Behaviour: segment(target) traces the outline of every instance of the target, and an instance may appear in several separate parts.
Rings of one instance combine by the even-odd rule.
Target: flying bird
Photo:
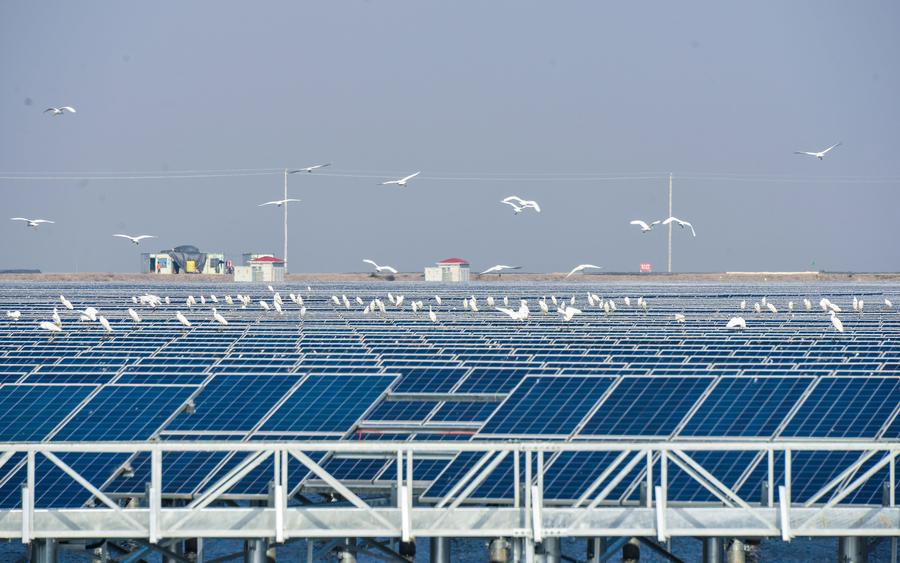
[[[645,233],[650,232],[654,226],[662,222],[661,220],[654,221],[649,224],[641,220],[633,220],[628,224],[640,226],[642,232]]]
[[[794,154],[800,154],[804,155],[813,156],[819,159],[819,160],[823,160],[824,156],[830,151],[843,143],[839,142],[823,150],[818,152],[802,151],[795,151]]]
[[[43,113],[50,113],[54,116],[60,116],[67,112],[72,113],[76,113],[76,111],[73,107],[69,106],[63,106],[61,107],[51,107],[46,109]]]
[[[379,185],[397,185],[401,187],[406,187],[409,181],[419,175],[422,171],[417,171],[417,172],[397,180],[391,180],[383,182]]]
[[[42,321],[39,325],[41,329],[48,331],[52,333],[60,332],[62,331],[61,327],[52,322],[46,321]]]
[[[152,238],[158,238],[153,235],[144,235],[132,236],[124,234],[113,234],[114,237],[124,238],[130,240],[134,245],[139,245],[141,240]]]
[[[505,198],[500,202],[512,206],[516,214],[518,214],[525,209],[530,208],[534,209],[538,214],[542,211],[537,201],[533,200],[525,200],[516,195],[512,195]]]
[[[500,272],[504,270],[514,270],[521,269],[521,266],[496,265],[495,265],[480,273],[479,275],[482,275],[495,272]]]
[[[679,219],[675,217],[670,217],[661,222],[664,226],[674,222],[683,228],[685,227],[689,227],[694,237],[697,235],[691,223]]]
[[[258,205],[260,207],[274,205],[281,208],[284,204],[291,202],[300,202],[300,199],[290,198],[286,198],[288,199],[270,201],[262,204]]]
[[[581,272],[586,269],[602,269],[602,267],[594,265],[588,264],[581,264],[572,269],[565,277],[567,278],[571,276],[576,273]]]
[[[381,273],[379,272],[385,271],[389,272],[393,274],[397,274],[398,272],[396,269],[390,266],[381,266],[377,264],[377,263],[370,259],[363,259],[363,262],[369,264],[375,268],[376,272]]]
[[[53,224],[54,221],[42,219],[31,219],[19,217],[15,217],[10,220],[17,221],[25,221],[28,227],[37,228],[41,224],[46,223]]]
[[[322,163],[324,164],[319,164],[289,171],[289,173],[305,172],[309,173],[315,170],[327,167],[331,165],[331,163]]]
[[[746,329],[746,322],[743,317],[737,316],[730,319],[726,325],[726,329]]]

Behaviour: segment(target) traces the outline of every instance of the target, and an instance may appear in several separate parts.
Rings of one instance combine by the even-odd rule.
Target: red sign
[[[640,266],[640,272],[643,273],[648,273],[652,272],[652,265],[649,263],[641,263]]]

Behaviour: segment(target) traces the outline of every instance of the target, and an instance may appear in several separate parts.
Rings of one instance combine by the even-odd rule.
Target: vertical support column
[[[56,539],[37,539],[32,542],[32,563],[57,563],[58,559],[58,544]]]
[[[746,550],[743,541],[734,538],[729,545],[727,551],[727,563],[746,563]]]
[[[708,537],[703,540],[703,546],[702,559],[703,563],[724,563],[724,547],[722,538],[714,537]]]
[[[622,548],[622,563],[638,563],[640,559],[640,543],[638,539],[634,538],[625,543]]]
[[[668,223],[668,273],[672,273],[672,241],[673,223]],[[668,208],[668,217],[672,217],[673,209],[672,201],[673,199],[673,176],[671,172],[669,175]]]
[[[524,500],[525,506],[525,526],[528,526],[532,520],[532,488],[531,484],[532,480],[532,454],[531,450],[526,450],[524,458],[525,464]],[[530,534],[523,538],[524,559],[526,563],[532,563],[534,560],[534,536]]]
[[[544,554],[544,560],[547,563],[561,563],[561,551],[560,538],[555,536],[553,537],[545,537],[542,543],[542,547]]]
[[[451,546],[449,537],[432,537],[430,540],[430,563],[451,563]]]
[[[489,561],[492,563],[507,563],[509,560],[509,544],[506,539],[501,537],[502,538],[497,538],[491,541],[489,545]]]
[[[840,537],[838,540],[838,556],[837,561],[840,563],[866,563],[868,560],[867,542],[865,537]]]
[[[267,555],[268,545],[268,541],[264,538],[256,538],[254,539],[246,540],[246,546],[245,550],[246,556],[246,563],[267,563],[268,561]]]
[[[599,563],[601,556],[607,551],[607,542],[605,537],[599,537],[595,538],[587,538],[587,546],[586,559],[587,563]]]
[[[282,204],[283,209],[284,225],[283,258],[285,275],[288,271],[288,203],[286,202]],[[283,199],[288,200],[288,169],[284,168],[284,194]]]

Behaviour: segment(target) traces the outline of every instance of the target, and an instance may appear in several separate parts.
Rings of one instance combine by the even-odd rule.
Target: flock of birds
[[[656,220],[649,223],[639,219],[632,220],[629,224],[639,226],[642,233],[649,233],[657,224],[668,225],[673,223],[683,228],[689,228],[695,238],[696,232],[691,222],[672,216],[665,219]],[[537,213],[541,213],[541,208],[538,202],[534,200],[527,200],[516,195],[510,195],[500,202],[511,207],[516,215],[530,209]],[[405,187],[414,179],[421,174],[421,170],[401,178],[383,181],[380,185],[395,185],[401,187]],[[795,151],[795,154],[812,156],[822,161],[830,151],[843,144],[839,142],[821,151]],[[48,107],[43,113],[58,117],[68,113],[75,114],[76,110],[73,106]],[[27,226],[35,229],[42,224],[53,224],[55,221],[44,219],[32,219],[21,217],[15,217],[10,220],[26,222]],[[292,174],[302,172],[309,173],[330,166],[332,163],[323,163],[297,169],[285,170],[286,174]],[[300,199],[292,198],[263,202],[259,207],[266,207],[270,206],[281,207],[291,203],[300,203]],[[130,240],[134,245],[139,245],[141,240],[158,237],[154,235],[140,235],[114,234],[113,236]],[[396,274],[397,270],[391,266],[381,267],[367,258],[364,262],[369,263],[374,267],[377,273],[388,272]],[[516,269],[520,267],[513,267],[497,265],[481,274],[498,272],[509,269]],[[581,265],[569,273],[566,278],[577,272],[587,268],[598,268],[591,265]]]
[[[429,303],[388,292],[385,301],[379,296],[366,301],[360,295],[351,299],[345,294],[331,296],[330,301],[336,309],[351,310],[359,306],[363,315],[387,315],[390,307],[397,312],[404,312],[404,303],[413,314],[424,313],[427,306],[427,316],[432,323],[439,323],[438,312],[452,312],[453,306],[445,306],[441,295],[434,295]],[[567,322],[584,313],[583,309],[592,308],[601,311],[607,316],[614,314],[620,306],[613,298],[606,299],[588,290],[585,305],[581,305],[574,294],[568,299],[544,296],[537,300],[538,309],[543,316],[558,314]],[[229,322],[218,307],[247,309],[252,306],[254,300],[250,295],[238,294],[233,297],[227,294],[221,300],[215,295],[195,297],[189,294],[183,303],[193,316],[196,308],[209,307],[207,320],[215,325],[226,326]],[[512,306],[508,295],[496,300],[492,295],[482,296],[485,312],[496,311],[515,321],[525,321],[533,316],[527,299],[519,299],[518,307]],[[745,299],[739,303],[740,314],[729,318],[724,328],[732,330],[747,329],[747,322],[743,315],[749,309],[759,317],[770,314],[774,317],[780,312],[774,303],[764,297],[750,307]],[[61,294],[58,299],[65,311],[71,312],[82,323],[97,323],[107,335],[115,332],[108,319],[93,305],[77,312],[72,302]],[[257,299],[256,304],[262,314],[273,312],[279,316],[288,313],[288,306],[279,292],[269,284],[270,299]],[[156,309],[174,304],[170,298],[148,293],[131,297],[132,305],[142,308]],[[844,324],[838,316],[842,308],[824,296],[817,305],[828,315],[834,330],[844,333]],[[53,334],[63,332],[63,323],[58,307],[54,306],[51,319],[37,322],[39,328]],[[646,315],[649,311],[648,301],[641,296],[634,301],[625,295],[621,300],[621,307],[638,309]],[[303,295],[289,292],[288,300],[296,306],[301,322],[308,314]],[[462,300],[461,310],[479,314],[482,304],[473,293]],[[173,320],[188,330],[194,323],[179,309],[174,312]],[[127,314],[133,324],[140,324],[143,319],[134,307],[128,307]],[[851,305],[853,311],[862,314],[865,305],[864,300],[854,296]],[[7,320],[14,323],[19,321],[23,315],[17,310],[6,311]],[[680,325],[686,323],[688,315],[676,312],[672,320]],[[809,313],[815,308],[810,298],[802,298],[802,307]],[[795,305],[793,301],[788,301],[787,308],[790,318],[794,317]],[[893,309],[893,302],[885,297],[882,305],[887,309]],[[313,290],[307,285],[307,299]]]

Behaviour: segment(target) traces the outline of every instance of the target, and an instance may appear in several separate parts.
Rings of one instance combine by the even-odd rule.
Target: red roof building
[[[469,270],[470,266],[469,262],[461,258],[451,257],[438,262],[436,266],[424,268],[425,281],[430,282],[469,282]]]
[[[469,262],[463,259],[459,258],[451,257],[438,262],[438,265],[454,264],[465,265],[469,266]]]

